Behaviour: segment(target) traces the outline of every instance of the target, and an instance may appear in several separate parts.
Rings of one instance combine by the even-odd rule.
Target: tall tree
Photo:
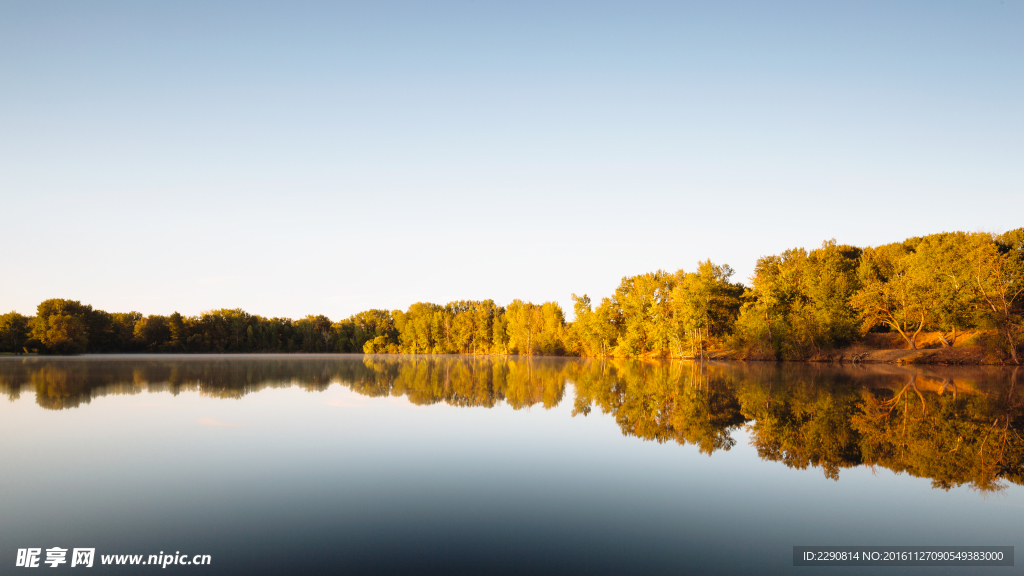
[[[851,298],[851,304],[859,310],[864,332],[878,325],[884,325],[898,332],[907,343],[910,349],[917,349],[916,338],[928,323],[930,310],[927,294],[926,278],[918,272],[923,268],[915,262],[915,253],[902,244],[890,244],[874,248],[865,248],[860,267],[862,288]]]
[[[939,337],[944,347],[950,347],[955,344],[958,331],[971,327],[974,322],[974,310],[977,300],[977,289],[969,262],[972,240],[968,234],[957,232],[931,235],[920,239],[915,246],[916,255],[914,262],[929,304],[933,326],[940,330]],[[950,332],[950,339],[946,340],[946,332]]]
[[[181,314],[176,311],[168,317],[168,326],[170,334],[170,342],[172,347],[177,351],[184,351],[187,340],[187,335],[185,325]]]
[[[134,328],[134,334],[135,338],[143,348],[151,352],[160,351],[164,346],[170,342],[172,335],[169,323],[167,317],[159,315],[151,315],[147,317],[139,319]]]
[[[88,328],[88,320],[93,308],[78,301],[62,299],[48,299],[37,305],[37,314],[33,323],[32,336],[49,352],[59,354],[79,354],[87,351],[89,341]]]
[[[680,280],[671,293],[671,303],[675,318],[691,343],[692,355],[703,356],[706,343],[710,338],[726,335],[731,329],[741,304],[741,298],[744,288],[729,281],[734,272],[728,265],[716,265],[709,260],[699,263],[697,272],[682,274]]]
[[[7,352],[22,353],[29,336],[29,318],[13,311],[6,314],[0,315],[0,351]]]
[[[621,321],[617,325],[619,331],[617,341],[617,353],[625,356],[638,356],[649,352],[667,349],[669,344],[672,312],[670,301],[675,282],[673,276],[664,271],[660,270],[653,273],[624,277],[612,298],[612,302],[618,308],[616,312]]]
[[[986,314],[990,316],[1006,343],[1008,351],[1015,364],[1020,364],[1017,342],[1024,314],[1024,228],[1020,228],[995,237],[976,235],[973,250],[973,265],[975,280],[985,307]]]

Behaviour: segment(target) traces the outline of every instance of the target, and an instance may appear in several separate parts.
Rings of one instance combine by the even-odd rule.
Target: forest
[[[829,241],[814,249],[795,248],[759,259],[748,285],[735,280],[732,267],[704,260],[693,271],[658,271],[624,278],[614,293],[598,300],[572,294],[574,320],[569,322],[556,302],[536,304],[515,299],[505,307],[491,300],[412,304],[406,311],[371,309],[334,322],[322,314],[298,319],[268,318],[237,309],[210,310],[195,316],[108,312],[74,300],[50,299],[39,303],[34,317],[12,312],[0,316],[0,352],[54,354],[157,352],[194,353],[317,353],[559,355],[590,357],[704,357],[714,350],[727,350],[739,359],[804,360],[858,342],[873,333],[897,335],[904,348],[916,350],[924,333],[936,334],[943,347],[962,346],[968,333],[974,344],[994,351],[1003,362],[1021,364],[1021,329],[1024,324],[1024,227],[1001,234],[945,232],[864,249]]]

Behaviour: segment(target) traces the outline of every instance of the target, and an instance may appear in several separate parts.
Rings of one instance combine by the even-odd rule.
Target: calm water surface
[[[95,573],[153,573],[157,566],[100,566],[100,554],[210,554],[211,566],[167,566],[167,573],[240,574],[278,573],[597,574],[865,574],[871,568],[793,568],[793,545],[1012,545],[1024,551],[1023,400],[1014,369],[623,362],[512,358],[333,356],[113,356],[64,359],[0,358],[0,391],[11,400],[0,404],[0,573],[14,573],[17,548],[96,547]],[[874,569],[887,574],[1021,574],[1017,567]]]

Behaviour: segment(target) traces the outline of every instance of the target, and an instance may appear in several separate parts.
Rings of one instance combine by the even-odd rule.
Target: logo
[[[39,567],[43,550],[39,548],[26,548],[17,550],[16,567],[34,568]],[[70,567],[83,566],[89,568],[93,566],[95,555],[95,548],[74,548],[72,551]],[[45,559],[41,561],[53,568],[67,563],[67,557],[68,549],[54,547],[45,550]]]

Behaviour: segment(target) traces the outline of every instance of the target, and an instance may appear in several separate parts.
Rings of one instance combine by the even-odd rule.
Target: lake
[[[1024,452],[1021,377],[1014,368],[626,361],[501,357],[322,355],[0,357],[0,433],[0,527],[0,573],[17,573],[17,551],[39,548],[42,568],[49,549],[66,549],[69,570],[73,548],[94,548],[96,573],[153,573],[155,566],[103,564],[101,557],[156,556],[210,563],[166,566],[167,572],[214,574],[342,573],[347,574],[899,574],[1017,574],[1017,567],[933,567],[929,568],[793,567],[793,546],[1018,546],[1024,545]]]

